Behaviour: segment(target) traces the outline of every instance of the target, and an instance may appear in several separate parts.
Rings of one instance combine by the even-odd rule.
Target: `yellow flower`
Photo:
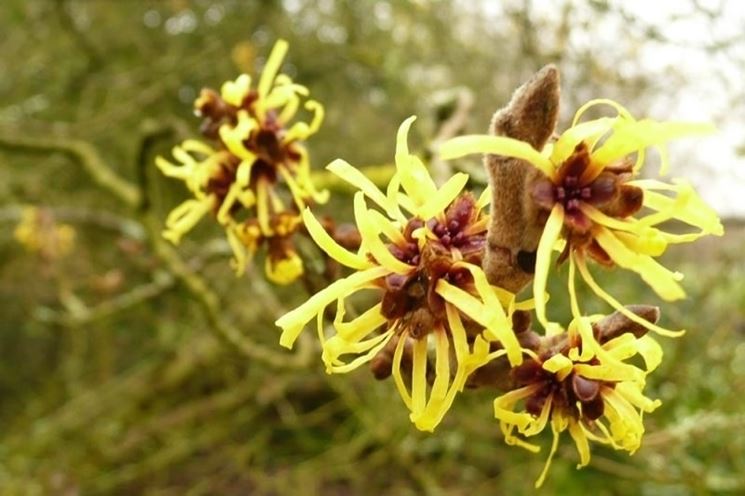
[[[74,248],[76,233],[74,228],[67,224],[57,223],[50,211],[31,206],[23,207],[20,221],[14,231],[14,237],[28,252],[37,253],[43,258],[49,260],[54,260],[62,258],[70,254]]]
[[[402,398],[411,413],[410,418],[419,429],[431,431],[438,425],[472,371],[496,357],[506,355],[512,365],[522,364],[523,352],[511,327],[511,312],[519,307],[512,294],[489,285],[480,267],[488,218],[481,212],[489,196],[484,196],[478,201],[462,190],[469,177],[459,172],[438,189],[420,158],[408,152],[407,133],[415,117],[410,117],[399,127],[395,156],[396,171],[384,194],[358,170],[342,160],[333,161],[327,168],[359,189],[354,198],[355,220],[361,236],[361,248],[355,253],[337,244],[307,208],[303,214],[306,228],[316,243],[330,256],[356,271],[314,295],[304,304],[280,318],[276,323],[283,331],[279,343],[290,348],[306,324],[316,317],[323,350],[322,358],[329,373],[346,373],[369,361],[392,344],[394,349],[390,371]],[[351,320],[345,321],[346,304],[349,297],[364,289],[373,289],[381,295],[377,303]],[[325,307],[336,301],[337,307],[332,336],[327,336],[323,326]],[[379,209],[369,209],[366,200],[372,201]],[[411,375],[410,386],[403,378]]]
[[[568,259],[577,265],[583,278],[597,294],[617,310],[658,333],[678,335],[650,323],[630,312],[597,285],[586,265],[588,256],[605,266],[618,266],[635,272],[663,298],[669,301],[685,297],[680,284],[682,274],[668,270],[655,260],[671,244],[689,242],[708,234],[723,235],[723,228],[715,212],[707,206],[687,183],[675,180],[671,183],[638,178],[648,146],[657,148],[662,159],[661,174],[667,167],[666,141],[686,135],[711,132],[714,128],[705,124],[636,120],[620,105],[609,100],[592,100],[577,111],[572,126],[553,143],[538,152],[527,143],[507,137],[474,135],[454,138],[440,146],[442,158],[453,158],[473,153],[491,153],[524,159],[543,172],[543,178],[531,184],[533,201],[546,210],[547,219],[536,255],[534,294],[538,320],[548,328],[552,327],[546,316],[546,283],[551,263],[551,252],[555,249],[562,251],[559,262]],[[613,106],[619,115],[582,122],[578,122],[586,110],[600,104]],[[686,234],[672,234],[657,227],[667,220],[677,220],[697,228],[698,232]],[[646,215],[633,216],[643,208]]]
[[[536,483],[537,488],[543,483],[558,445],[560,434],[567,429],[575,443],[580,457],[579,469],[590,462],[589,441],[596,441],[633,454],[640,446],[644,430],[642,419],[643,412],[652,412],[662,403],[658,400],[651,400],[642,393],[646,375],[658,366],[662,358],[662,350],[650,336],[637,337],[629,332],[601,344],[590,335],[591,343],[583,337],[576,327],[581,326],[589,327],[600,317],[575,319],[571,324],[565,336],[557,336],[552,346],[512,370],[515,389],[495,399],[494,410],[507,444],[520,446],[536,453],[541,449],[523,439],[540,433],[549,423],[553,433],[553,443],[544,468]],[[589,361],[581,360],[579,347],[595,347],[595,356]],[[646,364],[643,370],[625,361],[639,354]],[[523,411],[518,411],[518,404],[522,405]]]
[[[307,100],[303,107],[314,115],[309,123],[300,121],[292,123],[303,97],[308,96],[308,90],[278,71],[289,46],[281,39],[274,47],[255,89],[251,87],[251,77],[245,74],[223,85],[220,93],[205,88],[195,102],[195,111],[204,118],[202,133],[217,143],[214,147],[195,140],[187,140],[172,150],[178,164],[173,164],[158,156],[156,164],[165,175],[183,180],[193,197],[177,207],[167,216],[164,236],[175,244],[210,210],[225,229],[234,254],[236,271],[241,274],[262,241],[278,236],[287,240],[301,222],[300,213],[308,203],[324,203],[329,193],[316,191],[311,180],[308,154],[301,142],[317,132],[323,119],[323,107],[315,100]],[[284,252],[270,253],[267,262],[267,275],[275,282],[290,283],[302,273],[302,263],[293,250],[288,251],[284,241]],[[282,194],[275,186],[283,182],[290,195]],[[285,196],[291,197],[293,203],[287,206]]]

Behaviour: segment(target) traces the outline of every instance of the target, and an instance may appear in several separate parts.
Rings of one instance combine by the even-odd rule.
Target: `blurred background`
[[[200,0],[3,0],[0,10],[0,422],[0,495],[152,494],[325,494],[530,494],[545,457],[505,446],[492,413],[493,391],[464,393],[434,435],[414,430],[391,382],[376,382],[365,367],[344,376],[326,376],[311,338],[289,353],[278,346],[274,319],[308,297],[302,287],[276,288],[265,281],[260,267],[239,280],[230,271],[223,233],[207,219],[175,250],[158,237],[166,213],[187,196],[182,184],[162,178],[152,163],[180,140],[199,135],[191,104],[202,87],[216,87],[244,72],[257,74],[277,37],[291,42],[284,69],[328,109],[324,127],[307,143],[315,169],[340,156],[360,167],[390,163],[397,126],[407,115],[418,114],[411,145],[426,156],[447,117],[456,111],[462,131],[485,132],[492,113],[506,102],[514,89],[545,63],[557,63],[562,73],[562,130],[578,105],[591,98],[608,97],[624,103],[635,115],[716,122],[720,134],[671,145],[672,176],[687,176],[725,219],[726,236],[671,249],[663,262],[684,272],[688,300],[663,306],[663,325],[690,330],[682,339],[663,341],[667,357],[647,388],[665,404],[645,419],[648,431],[641,450],[633,457],[595,445],[591,466],[579,471],[572,441],[564,439],[543,494],[745,494],[745,199],[745,8],[740,1],[681,0],[676,2],[547,0],[468,1]],[[658,304],[656,297],[631,274],[606,273],[607,286],[622,302]],[[477,158],[439,167],[441,176],[457,168],[471,173],[473,189],[483,188],[485,177]],[[552,301],[557,315],[569,315],[566,300]],[[349,206],[347,193],[336,191],[338,205]]]

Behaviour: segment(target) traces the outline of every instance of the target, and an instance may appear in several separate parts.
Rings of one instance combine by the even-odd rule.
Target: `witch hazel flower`
[[[690,242],[706,235],[723,235],[723,227],[716,214],[684,180],[674,180],[670,183],[640,177],[648,147],[657,148],[662,158],[661,173],[667,170],[667,153],[665,145],[671,139],[694,134],[710,133],[714,128],[706,123],[660,122],[648,119],[637,120],[622,106],[610,100],[592,100],[579,109],[570,128],[540,150],[523,141],[505,136],[476,135],[456,137],[441,145],[440,152],[443,158],[450,159],[474,153],[485,153],[517,158],[529,163],[540,172],[528,187],[528,193],[536,206],[544,211],[544,225],[535,257],[533,288],[538,319],[545,327],[551,324],[546,314],[546,284],[551,267],[552,251],[560,251],[558,263],[568,260],[577,267],[582,277],[595,293],[617,310],[660,334],[671,335],[679,334],[646,321],[627,311],[620,303],[597,284],[588,267],[588,259],[610,268],[616,266],[635,272],[663,299],[670,301],[686,296],[679,283],[684,275],[666,268],[656,260],[670,245]],[[587,109],[600,105],[614,108],[618,115],[580,122]],[[666,221],[677,221],[695,228],[693,232],[677,234],[666,231],[659,226]]]
[[[473,370],[503,355],[515,367],[523,362],[523,350],[512,330],[511,313],[528,304],[515,302],[514,295],[489,284],[481,268],[488,217],[482,211],[488,196],[477,199],[463,189],[468,180],[467,174],[457,173],[440,187],[435,184],[421,160],[408,151],[407,136],[415,117],[411,117],[402,124],[398,132],[395,157],[396,171],[383,193],[361,172],[342,160],[333,161],[327,168],[359,190],[354,197],[355,220],[361,236],[361,245],[356,253],[337,244],[308,209],[303,212],[305,226],[316,243],[331,257],[355,271],[310,297],[307,302],[278,319],[276,323],[283,331],[279,343],[290,348],[307,323],[316,318],[323,359],[328,373],[346,373],[392,349],[390,360],[382,360],[390,369],[375,372],[380,377],[391,375],[416,427],[430,432],[438,425]],[[350,298],[363,291],[373,291],[375,303],[350,321],[345,319]],[[324,323],[325,308],[334,303],[337,307],[331,333],[327,333]],[[369,208],[369,200],[378,208]]]

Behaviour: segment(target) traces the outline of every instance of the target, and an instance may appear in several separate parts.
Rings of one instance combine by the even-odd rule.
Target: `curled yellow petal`
[[[279,344],[290,349],[304,327],[318,313],[323,311],[328,304],[341,297],[347,296],[371,281],[386,276],[391,272],[383,267],[375,267],[353,274],[343,279],[338,280],[309,298],[304,304],[289,312],[276,321],[275,325],[283,329]]]
[[[326,169],[343,179],[361,191],[369,198],[384,210],[389,211],[389,199],[379,190],[377,186],[359,170],[351,165],[347,162],[341,159],[336,159],[326,166]]]
[[[577,266],[584,280],[596,294],[617,311],[621,313],[632,321],[641,325],[646,328],[664,336],[673,337],[678,337],[684,334],[686,330],[676,331],[671,331],[652,323],[632,312],[601,288],[596,282],[589,271],[583,259],[577,258]]]
[[[608,254],[613,261],[621,267],[637,272],[642,278],[658,295],[667,300],[671,301],[685,297],[685,293],[677,281],[683,278],[681,274],[672,272],[665,268],[648,255],[634,252],[629,248],[610,231],[601,227],[594,236],[598,243]]]
[[[575,125],[564,132],[554,144],[550,156],[551,161],[555,164],[561,164],[574,152],[577,145],[587,140],[593,143],[600,137],[610,130],[615,121],[615,118],[602,118]]]
[[[392,272],[403,274],[410,272],[413,267],[397,259],[389,250],[379,237],[379,232],[369,218],[367,207],[365,206],[364,197],[362,192],[355,193],[354,202],[355,219],[361,235],[363,244],[379,264],[385,267]]]
[[[436,186],[425,166],[418,157],[411,155],[408,148],[408,134],[411,126],[416,119],[416,116],[409,116],[400,126],[397,133],[395,160],[397,172],[401,185],[406,193],[418,204],[421,205],[427,201],[437,190]]]
[[[403,333],[399,338],[394,353],[392,364],[392,375],[397,389],[402,399],[409,410],[412,410],[412,398],[405,385],[401,372],[401,362],[408,337],[407,333]]]
[[[328,233],[318,221],[308,207],[303,212],[302,217],[307,230],[314,242],[327,254],[335,260],[348,267],[359,270],[364,270],[374,265],[365,257],[349,251],[337,243]]]
[[[613,133],[597,150],[593,151],[591,158],[594,163],[606,165],[624,157],[629,154],[643,149],[650,146],[663,144],[673,139],[689,135],[708,134],[717,131],[713,125],[706,123],[674,122],[659,122],[647,119],[636,121],[623,121],[614,127]]]

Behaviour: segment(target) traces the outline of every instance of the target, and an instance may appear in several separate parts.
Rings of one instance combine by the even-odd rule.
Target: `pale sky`
[[[661,120],[711,121],[720,129],[717,135],[705,138],[691,138],[672,142],[669,148],[671,163],[669,177],[686,177],[709,203],[723,216],[745,217],[745,157],[736,153],[736,149],[745,147],[745,2],[734,0],[699,0],[698,4],[710,13],[694,13],[692,1],[614,0],[610,1],[641,21],[632,26],[618,15],[601,16],[594,12],[587,1],[575,0],[578,17],[591,20],[585,25],[581,25],[570,34],[571,47],[587,47],[598,52],[596,56],[617,63],[625,77],[642,72],[646,75],[659,75],[659,81],[665,81],[668,87],[653,88],[646,116]],[[557,3],[550,0],[532,0],[532,16],[535,23],[559,18]],[[633,45],[631,32],[650,28],[657,30],[667,42],[648,41]],[[483,9],[496,20],[502,15],[500,1],[482,0]],[[734,49],[707,52],[703,47],[732,39],[736,45]],[[666,68],[674,68],[684,76],[670,85]],[[604,96],[602,87],[598,89],[597,97]]]

